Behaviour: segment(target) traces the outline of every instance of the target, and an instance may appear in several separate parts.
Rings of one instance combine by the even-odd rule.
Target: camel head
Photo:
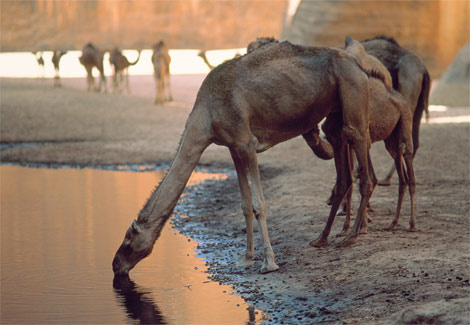
[[[345,42],[345,51],[349,54],[356,59],[360,66],[371,73],[377,78],[382,80],[386,86],[393,89],[392,79],[390,74],[386,67],[376,58],[368,54],[365,50],[362,44],[358,41],[354,40],[347,36]]]
[[[248,44],[247,49],[247,53],[250,53],[257,49],[267,44],[280,42],[278,40],[272,37],[259,37],[255,40]]]
[[[116,253],[112,264],[114,273],[116,275],[127,275],[132,268],[141,260],[147,256],[152,252],[154,240],[153,240],[151,235],[147,232],[134,220],[126,232],[123,242]]]
[[[345,42],[345,50],[357,60],[358,60],[362,67],[364,65],[363,63],[363,59],[367,54],[364,48],[361,43],[355,40],[351,39],[351,37],[347,36]]]

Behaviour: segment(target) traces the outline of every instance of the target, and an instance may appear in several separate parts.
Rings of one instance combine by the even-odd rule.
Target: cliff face
[[[347,35],[359,40],[370,38],[379,35],[383,35],[395,38],[402,46],[418,54],[423,60],[434,77],[440,75],[450,63],[460,49],[470,38],[469,4],[468,0],[451,0],[419,1],[415,0],[395,1],[385,0],[377,1],[365,0],[361,1],[291,0],[290,2],[297,2],[298,6],[288,25],[284,27],[282,38],[298,44],[319,46],[323,45],[336,46],[343,44]]]
[[[185,48],[215,49],[244,47],[258,36],[272,36],[287,39],[294,43],[319,46],[337,46],[343,44],[346,35],[360,40],[380,35],[393,37],[403,46],[418,54],[425,62],[434,78],[439,76],[451,62],[461,47],[470,40],[469,0],[438,0],[430,1],[408,0],[403,1],[387,0],[337,1],[321,0],[168,0],[151,1],[129,0],[114,1],[104,0],[37,0],[25,1],[1,0],[0,5],[1,51],[30,51],[60,49],[80,50],[84,44],[91,41],[101,48],[116,46],[123,48],[148,48],[160,39],[165,39],[172,49]],[[291,15],[283,25],[286,10]]]
[[[230,0],[221,1],[215,0],[170,0],[148,1],[128,0],[124,1],[94,0],[81,1],[75,0],[53,0],[7,1],[1,0],[0,4],[1,8],[1,51],[22,51],[49,50],[57,48],[80,50],[85,43],[91,42],[102,48],[110,47],[116,45],[122,48],[148,48],[159,40],[164,39],[172,49],[185,48],[199,48],[216,49],[244,47],[258,36],[271,36],[280,37],[282,22],[287,0],[252,0],[248,1]]]

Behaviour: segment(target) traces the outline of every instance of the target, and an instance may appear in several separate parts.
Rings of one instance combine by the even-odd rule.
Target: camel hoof
[[[356,243],[357,242],[357,238],[353,236],[348,236],[342,241],[336,245],[336,248],[342,248],[350,246]]]
[[[397,224],[393,223],[388,227],[384,229],[387,231],[395,231],[397,228]]]
[[[386,179],[382,180],[381,179],[378,183],[379,186],[389,186],[391,185],[391,181]]]
[[[324,238],[320,236],[319,238],[310,242],[310,246],[317,247],[317,248],[322,247],[328,246],[328,242],[327,238]]]
[[[347,214],[342,210],[338,210],[336,214],[336,216],[344,216]]]
[[[409,230],[411,232],[418,232],[418,230],[415,226],[411,226]]]
[[[279,271],[279,266],[273,262],[271,263],[266,264],[261,267],[260,272],[262,274],[264,274],[277,271],[278,269]]]
[[[254,261],[245,257],[244,257],[239,261],[236,263],[237,267],[244,268],[246,269],[251,267],[254,263]]]
[[[344,237],[349,235],[349,229],[345,230],[343,229],[341,232],[336,235],[336,237]]]

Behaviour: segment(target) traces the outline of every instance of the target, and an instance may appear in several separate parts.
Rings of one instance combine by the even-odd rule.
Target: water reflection
[[[143,323],[212,324],[243,324],[251,318],[247,310],[248,306],[239,296],[233,295],[230,287],[208,281],[205,262],[194,256],[197,243],[173,230],[169,225],[164,229],[151,255],[135,269],[131,280],[113,282],[111,263],[116,248],[121,243],[123,232],[128,226],[163,175],[165,171],[141,172],[112,171],[91,169],[60,169],[30,168],[6,165],[0,165],[1,267],[0,324],[123,324],[136,321]],[[190,183],[194,184],[208,178],[222,178],[226,175],[205,174],[198,172]]]
[[[167,324],[162,314],[150,295],[150,292],[137,287],[135,283],[127,276],[119,276],[114,278],[113,283],[113,287],[117,297],[123,307],[125,307],[128,317],[140,321],[141,324]]]

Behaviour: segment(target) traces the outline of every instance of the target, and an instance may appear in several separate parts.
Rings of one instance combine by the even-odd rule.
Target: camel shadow
[[[113,282],[113,286],[116,297],[120,304],[125,308],[126,314],[131,320],[136,320],[141,324],[167,324],[162,314],[157,305],[150,296],[149,292],[139,287],[127,276],[115,276]]]

